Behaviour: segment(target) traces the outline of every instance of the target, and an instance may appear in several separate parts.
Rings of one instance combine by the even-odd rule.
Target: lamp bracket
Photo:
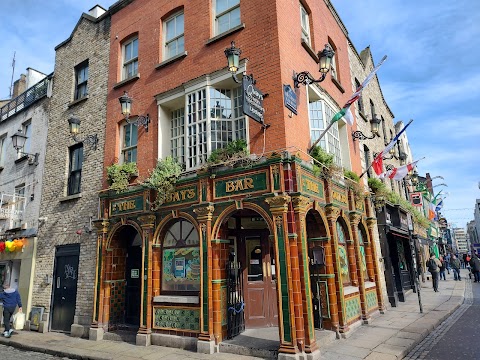
[[[352,137],[353,141],[354,141],[358,139],[359,141],[369,139],[374,139],[376,135],[374,134],[373,133],[371,137],[367,136],[360,131],[358,130],[356,131],[352,131]],[[374,156],[375,157],[376,157],[375,153]]]
[[[396,156],[392,155],[389,157],[387,157],[383,156],[382,159],[387,160],[388,160],[392,159]],[[373,153],[373,157],[375,158],[377,157],[379,153]]]
[[[32,154],[23,152],[18,149],[17,148],[17,153],[28,157],[28,161],[30,165],[35,164],[33,165],[38,165],[39,153]]]
[[[98,141],[98,137],[97,134],[92,134],[94,135],[88,135],[83,139],[79,138],[75,135],[72,135],[73,138],[75,142],[79,143],[83,143],[97,150]]]
[[[146,132],[148,132],[148,129],[150,121],[149,114],[145,115],[138,115],[134,121],[130,120],[127,116],[125,119],[128,124],[133,124],[138,127],[141,126],[143,126],[144,127]]]
[[[306,86],[312,83],[318,83],[324,81],[326,76],[326,73],[322,73],[321,77],[319,79],[315,80],[311,74],[307,71],[303,71],[299,73],[294,72],[293,78],[294,82],[294,86],[295,88],[299,88],[301,83],[302,84]]]

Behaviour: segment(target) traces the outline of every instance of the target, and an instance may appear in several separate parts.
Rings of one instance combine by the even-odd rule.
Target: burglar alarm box
[[[419,207],[423,207],[422,193],[418,192],[416,193],[411,193],[410,196],[410,201],[413,206]]]

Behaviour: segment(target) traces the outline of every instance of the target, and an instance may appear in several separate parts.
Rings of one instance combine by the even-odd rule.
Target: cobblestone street
[[[32,360],[61,360],[59,359],[68,360],[70,359],[66,358],[62,358],[42,353],[36,352],[26,351],[20,350],[10,346],[0,345],[0,359],[5,360],[23,360],[27,359]]]

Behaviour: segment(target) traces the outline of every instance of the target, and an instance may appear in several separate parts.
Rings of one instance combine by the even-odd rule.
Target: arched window
[[[184,219],[177,219],[168,229],[165,233],[163,242],[162,257],[162,291],[169,292],[194,292],[200,290],[200,259],[199,238],[198,233],[194,226],[188,221]]]
[[[338,220],[336,223],[336,228],[338,236],[338,252],[340,264],[340,272],[342,283],[345,285],[349,285],[351,281],[350,276],[349,269],[348,256],[346,246],[346,238],[344,229]]]
[[[361,229],[358,229],[359,246],[360,250],[361,258],[361,270],[363,274],[365,282],[369,280],[367,269],[366,259],[365,248],[364,238]]]

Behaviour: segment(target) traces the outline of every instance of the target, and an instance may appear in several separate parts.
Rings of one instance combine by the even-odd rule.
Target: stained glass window
[[[345,285],[350,283],[349,265],[348,260],[348,256],[346,246],[346,240],[345,232],[341,224],[337,220],[336,227],[338,239],[338,256],[340,264],[340,272],[342,283]]]

